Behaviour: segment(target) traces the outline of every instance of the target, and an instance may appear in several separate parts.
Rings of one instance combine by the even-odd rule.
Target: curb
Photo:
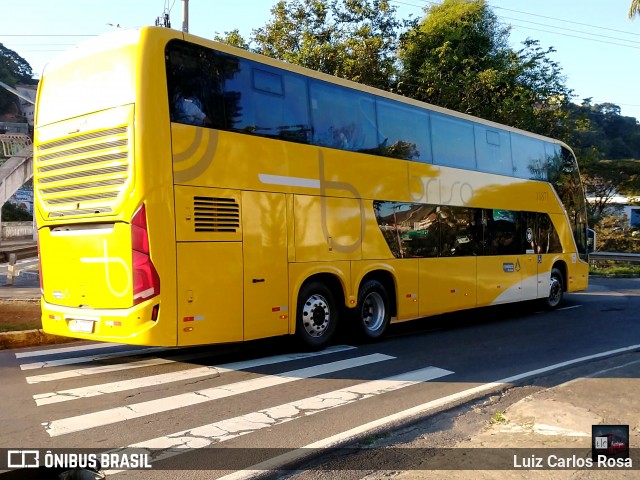
[[[34,346],[38,346],[65,343],[76,341],[78,339],[53,335],[45,333],[42,329],[31,330],[8,332],[0,332],[0,350],[5,349],[20,348]]]

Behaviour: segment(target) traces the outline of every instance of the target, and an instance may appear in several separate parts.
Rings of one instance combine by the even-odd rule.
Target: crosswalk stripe
[[[15,358],[26,358],[31,357],[53,355],[62,353],[66,353],[80,351],[119,347],[125,345],[114,343],[103,343],[99,344],[95,344],[68,347],[54,348],[42,350],[15,353]]]
[[[154,358],[120,364],[113,364],[77,369],[67,370],[59,372],[26,377],[27,383],[33,384],[52,381],[56,381],[70,378],[81,377],[98,374],[110,373],[116,371],[161,365],[207,357],[211,356],[211,352],[201,352],[199,353],[176,356],[169,358]],[[292,354],[287,354],[263,358],[256,360],[250,360],[253,364],[245,363],[245,367],[236,367],[244,362],[227,365],[227,368],[234,369],[250,368],[293,360],[308,358],[320,355],[352,350],[357,347],[345,345],[341,345],[328,348],[318,352],[311,352]]]
[[[101,426],[181,408],[262,389],[352,368],[396,358],[383,354],[372,354],[348,359],[257,378],[235,383],[167,397],[78,416],[48,422],[45,427],[48,434],[52,437],[71,433]]]
[[[66,379],[113,372],[138,368],[148,367],[168,364],[211,356],[211,353],[206,353],[184,355],[168,358],[153,358],[119,364],[113,364],[69,370],[53,373],[25,377],[28,384],[33,384],[62,380]]]
[[[138,452],[143,449],[153,450],[154,462],[192,451],[192,449],[206,447],[210,445],[230,440],[265,428],[272,427],[303,417],[312,415],[359,401],[452,374],[455,372],[435,367],[429,367],[340,389],[228,419],[134,444],[121,450],[134,449]],[[118,471],[105,472],[112,475]]]
[[[320,351],[278,355],[270,357],[249,360],[214,366],[208,366],[133,379],[53,392],[38,394],[32,396],[38,406],[90,397],[142,388],[191,379],[217,375],[229,371],[235,371],[284,362],[304,359],[351,350],[357,348],[350,346],[336,346]]]
[[[143,355],[171,350],[171,348],[161,347],[153,347],[142,349],[128,350],[97,355],[93,355],[80,357],[73,357],[69,358],[24,364],[19,365],[21,370],[28,370],[52,367],[76,364],[82,363],[86,363],[99,360],[138,355]]]

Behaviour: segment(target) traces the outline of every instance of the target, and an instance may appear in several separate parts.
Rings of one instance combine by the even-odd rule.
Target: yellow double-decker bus
[[[293,333],[312,348],[329,343],[338,323],[349,323],[368,339],[381,337],[389,323],[502,303],[538,299],[552,309],[560,304],[564,292],[586,289],[588,280],[585,199],[574,154],[564,143],[281,62],[173,30],[149,27],[99,36],[61,55],[45,68],[38,91],[34,155],[36,206],[42,273],[42,322],[47,333],[87,339],[145,345],[178,346],[242,341]]]

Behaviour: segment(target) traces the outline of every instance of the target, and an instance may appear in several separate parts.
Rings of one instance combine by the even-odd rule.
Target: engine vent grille
[[[229,198],[193,196],[194,218],[194,228],[195,232],[236,232],[240,226],[240,210],[239,205],[234,199]]]
[[[129,136],[129,129],[127,125],[99,130],[92,132],[49,141],[38,146],[35,155],[37,195],[49,217],[73,216],[111,213],[126,188],[131,176],[131,165],[130,156],[133,149]]]

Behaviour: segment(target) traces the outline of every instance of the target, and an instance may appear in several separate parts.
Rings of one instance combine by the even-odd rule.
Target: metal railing
[[[591,262],[610,261],[630,263],[640,263],[640,253],[627,253],[605,252],[593,252],[589,254],[589,258]]]

